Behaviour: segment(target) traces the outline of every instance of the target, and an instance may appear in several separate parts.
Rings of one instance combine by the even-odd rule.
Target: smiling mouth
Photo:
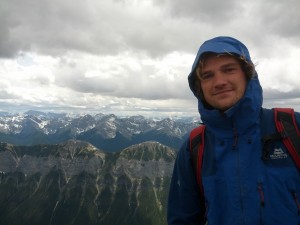
[[[219,91],[213,94],[214,95],[219,95],[233,91],[232,89],[228,89],[230,90],[225,90]]]

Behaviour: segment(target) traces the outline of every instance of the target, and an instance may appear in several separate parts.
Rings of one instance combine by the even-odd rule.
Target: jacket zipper
[[[258,224],[263,225],[264,223],[263,217],[264,218],[263,210],[265,206],[265,198],[264,194],[263,185],[260,181],[257,185],[257,187],[260,199],[260,223]]]
[[[297,197],[297,195],[295,191],[292,191],[293,198],[297,206],[298,211],[298,215],[300,215],[300,205],[299,201]]]
[[[262,183],[258,183],[258,187],[257,187],[259,192],[260,198],[260,203],[261,207],[264,207],[265,205],[265,201],[264,194],[263,190]]]
[[[234,126],[233,131],[233,136],[234,140],[232,146],[232,150],[235,150],[237,146],[238,138],[238,136],[236,128]]]
[[[244,200],[244,196],[243,198],[244,192],[241,181],[241,172],[240,163],[241,165],[240,158],[240,153],[239,151],[235,152],[238,154],[237,157],[237,168],[238,172],[239,186],[240,196],[241,214],[241,224],[245,224]],[[238,133],[236,128],[233,124],[233,137],[232,150],[237,150],[238,140]]]

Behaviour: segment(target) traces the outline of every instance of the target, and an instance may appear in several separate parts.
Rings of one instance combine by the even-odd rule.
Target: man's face
[[[245,73],[243,71],[239,62],[235,57],[228,55],[211,55],[204,59],[202,71],[200,77],[201,86],[203,93],[205,99],[208,104],[214,108],[223,111],[227,110],[240,100],[243,97],[247,84]]]

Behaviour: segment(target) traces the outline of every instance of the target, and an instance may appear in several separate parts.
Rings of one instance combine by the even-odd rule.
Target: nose
[[[219,73],[215,73],[215,75],[214,75],[212,83],[214,88],[217,89],[224,88],[222,87],[226,86],[227,83],[226,78],[221,72],[217,72]]]

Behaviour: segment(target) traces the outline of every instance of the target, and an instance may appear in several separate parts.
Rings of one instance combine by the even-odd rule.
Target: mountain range
[[[22,114],[0,113],[0,224],[7,225],[107,225],[115,224],[130,225],[166,225],[166,211],[169,186],[175,158],[178,150],[189,131],[200,123],[193,117],[179,118],[146,118],[142,116],[120,117],[113,114],[107,115],[99,113],[95,115],[85,114],[47,113],[35,111],[29,111]]]
[[[7,225],[108,225],[116,224],[129,225],[166,225],[166,205],[170,179],[176,154],[176,150],[157,142],[146,142],[134,145],[113,153],[105,152],[86,142],[75,140],[70,140],[59,144],[45,144],[29,146],[18,146],[6,143],[0,143],[0,224]]]
[[[196,119],[191,117],[183,118],[146,118],[142,116],[118,117],[113,114],[107,115],[99,113],[94,115],[86,114],[48,113],[31,110],[22,114],[13,114],[2,112],[0,115],[0,141],[10,143],[14,145],[23,145],[28,146],[40,144],[57,144],[71,140],[79,140],[88,142],[105,152],[116,152],[127,147],[140,143],[148,141],[155,141],[175,149],[179,149],[188,132],[200,123]]]

